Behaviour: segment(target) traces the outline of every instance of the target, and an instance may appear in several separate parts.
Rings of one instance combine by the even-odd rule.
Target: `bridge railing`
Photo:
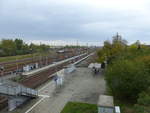
[[[29,88],[26,87],[17,83],[15,83],[11,81],[7,80],[7,81],[0,82],[0,93],[6,95],[15,96],[19,95],[26,96],[34,96],[34,97],[38,95],[38,92],[36,90]]]

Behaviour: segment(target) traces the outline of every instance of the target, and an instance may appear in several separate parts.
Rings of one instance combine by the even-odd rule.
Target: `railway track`
[[[54,73],[62,69],[68,65],[79,60],[79,58],[77,58],[75,59],[74,59],[70,61],[65,62],[56,66],[50,68],[38,73],[33,74],[35,75],[30,76],[21,82],[21,84],[25,85],[26,86],[31,88],[35,88],[42,84],[48,80],[51,79],[53,73]],[[80,57],[80,60],[81,59],[87,55],[84,55]]]
[[[2,72],[0,72],[0,76],[5,76],[5,75],[17,73],[18,71],[21,72],[22,72],[24,66],[36,63],[38,63],[40,68],[41,67],[42,67],[50,64],[54,62],[59,62],[57,61],[63,60],[67,58],[69,58],[73,56],[80,54],[78,53],[79,54],[74,54],[77,52],[72,53],[74,52],[69,52],[71,53],[59,54],[55,55],[57,56],[51,56],[53,55],[46,57],[44,57],[40,59],[39,55],[38,57],[34,57],[34,59],[32,58],[28,58],[16,61],[6,62],[0,63],[0,66],[3,66],[4,67],[4,71]],[[80,53],[83,53],[86,51],[80,51]]]
[[[36,88],[47,81],[51,79],[52,75],[53,74],[58,71],[62,69],[66,66],[81,59],[87,55],[85,53],[85,55],[78,57],[74,59],[69,60],[63,63],[50,68],[45,70],[38,73],[33,74],[33,75],[26,78],[20,82],[19,83],[24,85],[25,86],[32,88]],[[7,104],[7,98],[5,97],[5,100],[3,99],[4,97],[1,97],[0,95],[0,105],[4,105],[6,106]],[[3,108],[5,106],[1,107]]]

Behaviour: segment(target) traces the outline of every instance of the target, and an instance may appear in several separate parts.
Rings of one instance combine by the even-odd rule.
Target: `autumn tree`
[[[109,61],[113,58],[117,56],[122,52],[126,50],[127,46],[127,41],[121,37],[122,36],[117,33],[117,35],[113,36],[112,43],[111,42],[107,40],[108,41],[104,41],[104,45],[102,49],[100,51],[99,49],[98,55],[99,57],[99,61],[102,62],[105,60]]]

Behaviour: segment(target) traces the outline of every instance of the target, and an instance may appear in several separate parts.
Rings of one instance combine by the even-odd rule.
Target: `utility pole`
[[[33,60],[34,62],[33,57],[33,49],[32,48],[30,49],[31,53],[31,58],[32,56],[31,60],[31,64],[33,67]]]
[[[77,42],[76,46],[78,47],[78,39]]]
[[[18,65],[17,60],[18,62],[17,56],[16,58],[16,63],[17,73],[18,71]]]

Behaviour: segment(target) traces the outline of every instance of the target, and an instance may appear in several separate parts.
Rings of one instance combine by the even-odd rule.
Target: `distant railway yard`
[[[0,72],[1,84],[3,83],[3,80],[9,80],[20,84],[28,88],[30,88],[38,90],[39,99],[36,99],[35,101],[40,99],[42,97],[47,98],[43,96],[40,95],[45,95],[42,90],[42,88],[40,92],[39,88],[44,87],[45,87],[45,83],[47,86],[47,82],[52,80],[56,74],[55,73],[61,70],[66,68],[68,65],[73,64],[80,67],[80,66],[87,65],[92,61],[91,59],[86,61],[86,63],[81,63],[81,65],[77,64],[91,56],[95,56],[94,54],[95,50],[92,48],[70,48],[72,49],[59,50],[55,51],[54,50],[52,54],[50,54],[42,56],[32,56],[28,58],[25,58],[17,60],[13,60],[6,62],[0,62],[1,70]],[[0,97],[0,107],[3,113],[8,112],[9,108],[7,107],[8,105],[8,99],[11,96],[3,95],[1,96]],[[27,113],[31,111],[33,111],[29,109],[26,112]],[[25,112],[26,111],[19,111],[21,113]],[[15,111],[13,112],[18,112],[18,111]],[[35,102],[30,102],[33,103]]]
[[[55,62],[68,58],[72,57],[73,56],[81,54],[87,51],[87,49],[83,48],[79,48],[81,49],[72,49],[58,50],[54,50],[50,52],[45,53],[41,53],[29,55],[28,58],[23,58],[26,57],[27,57],[27,55],[22,55],[22,57],[17,57],[16,55],[16,59],[14,55],[12,59],[10,58],[12,57],[7,57],[7,59],[5,58],[5,60],[0,62],[0,68],[4,70],[1,70],[0,76],[2,76],[10,74],[15,74],[20,72],[32,70],[36,68],[39,68],[52,63]],[[8,58],[9,61],[7,61]],[[4,59],[4,58],[0,58],[3,59]],[[20,59],[17,59],[18,58]],[[28,69],[25,69],[26,68]]]

